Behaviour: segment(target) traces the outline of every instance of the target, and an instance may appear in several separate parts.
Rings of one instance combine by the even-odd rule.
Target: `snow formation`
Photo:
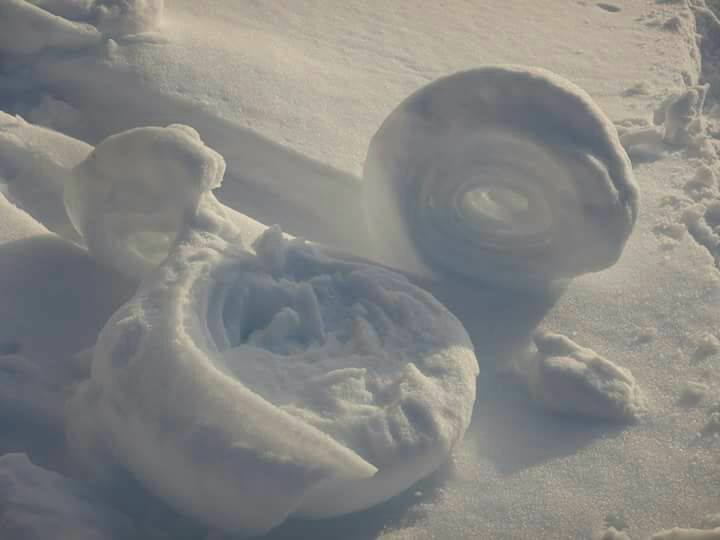
[[[637,218],[638,192],[629,160],[612,125],[584,91],[563,78],[541,69],[512,66],[491,66],[442,78],[411,95],[387,118],[371,142],[365,168],[365,200],[373,241],[383,262],[412,271],[427,265],[438,272],[449,271],[467,278],[494,281],[513,286],[532,286],[606,268],[616,262]],[[422,262],[417,259],[413,247],[417,249]]]
[[[287,239],[278,228],[269,228],[249,247],[243,237],[244,225],[209,192],[219,185],[225,165],[220,156],[203,145],[197,133],[182,125],[165,128],[138,128],[106,139],[78,166],[64,193],[68,211],[95,257],[131,277],[143,279],[134,298],[117,311],[101,332],[94,354],[91,377],[69,405],[72,440],[78,450],[90,448],[97,442],[151,490],[185,512],[215,527],[235,532],[262,533],[293,515],[319,517],[338,515],[370,507],[399,493],[443,464],[470,424],[478,366],[468,336],[459,321],[436,300],[398,274],[374,266],[333,257],[302,240]]]
[[[635,379],[629,370],[619,367],[590,349],[581,347],[565,336],[548,332],[538,332],[534,339],[537,349],[537,353],[531,362],[527,375],[531,393],[549,410],[556,413],[583,416],[608,420],[635,420],[646,410],[645,399]]]

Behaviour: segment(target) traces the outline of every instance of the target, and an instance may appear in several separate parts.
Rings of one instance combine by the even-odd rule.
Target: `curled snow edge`
[[[220,184],[225,166],[220,156],[203,145],[196,132],[184,126],[141,128],[106,139],[79,167],[65,194],[69,214],[96,257],[142,280],[134,297],[113,316],[99,335],[90,376],[69,403],[69,439],[78,452],[96,445],[106,448],[148,488],[181,511],[227,531],[256,535],[278,525],[289,516],[326,517],[364,509],[398,494],[441,465],[462,438],[471,419],[478,368],[470,341],[461,323],[433,297],[394,272],[325,254],[312,244],[284,236],[277,227],[269,228],[249,247],[240,234],[248,225],[216,200],[210,190]],[[133,182],[112,173],[119,158],[133,170]]]

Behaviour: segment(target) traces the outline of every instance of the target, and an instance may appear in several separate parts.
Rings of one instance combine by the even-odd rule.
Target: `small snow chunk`
[[[279,275],[285,269],[286,261],[286,248],[287,242],[279,225],[273,225],[266,230],[263,234],[256,239],[252,246],[265,268],[273,275]]]
[[[699,168],[694,177],[685,184],[684,190],[688,196],[696,202],[707,198],[711,198],[716,195],[717,179],[715,173],[709,166],[704,165]]]
[[[672,94],[661,103],[654,116],[654,123],[658,125],[662,124],[664,128],[663,140],[669,145],[685,147],[699,144],[705,137],[705,124],[702,112],[709,85],[707,84],[690,87],[680,94]]]
[[[609,420],[635,420],[645,409],[645,403],[641,390],[630,371],[615,365],[592,350],[581,347],[565,336],[548,332],[540,332],[534,338],[537,349],[528,378],[531,391],[548,410],[559,414],[578,415]]]
[[[685,383],[682,389],[677,403],[685,407],[693,407],[698,405],[706,397],[708,390],[708,386],[702,383],[691,381]]]
[[[635,127],[623,128],[619,134],[621,144],[632,160],[636,162],[644,162],[655,161],[663,158],[667,153],[667,149],[663,141],[663,132],[656,126],[641,126]]]

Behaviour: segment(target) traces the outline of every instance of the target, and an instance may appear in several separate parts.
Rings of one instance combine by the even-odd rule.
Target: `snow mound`
[[[635,379],[629,370],[619,367],[590,349],[581,347],[563,335],[547,332],[540,332],[534,337],[537,353],[531,362],[528,378],[531,391],[546,408],[555,413],[584,416],[608,420],[636,420],[646,409],[643,395]]]
[[[3,538],[21,540],[46,540],[50,538],[108,540],[134,537],[131,521],[99,500],[98,495],[77,482],[51,471],[43,469],[31,463],[25,454],[6,454],[0,458],[0,534]]]
[[[166,128],[155,127],[139,128],[112,136],[101,142],[75,170],[70,179],[65,183],[64,198],[68,216],[85,241],[93,256],[131,277],[140,277],[159,264],[165,257],[187,219],[196,213],[202,195],[220,185],[225,169],[225,162],[221,156],[203,144],[197,132],[187,126],[173,125]]]
[[[79,241],[79,236],[68,219],[63,202],[64,186],[74,167],[89,155],[92,149],[90,145],[51,130],[29,124],[21,118],[8,115],[0,111],[0,186],[10,200],[52,231],[70,240]]]
[[[89,24],[70,20],[56,15],[24,0],[4,0],[0,5],[0,53],[15,55],[24,55],[37,53],[49,48],[68,49],[80,49],[98,44],[101,40],[101,34],[96,28]]]
[[[613,126],[585,92],[563,78],[541,69],[507,66],[492,66],[456,74],[436,81],[407,98],[385,121],[371,142],[365,168],[367,213],[381,261],[399,268],[429,266],[433,269],[523,287],[603,269],[616,263],[636,220],[638,194],[629,160]]]

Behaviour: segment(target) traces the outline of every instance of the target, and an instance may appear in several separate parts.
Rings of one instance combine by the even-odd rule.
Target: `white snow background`
[[[649,538],[658,531],[685,528],[655,538],[720,538],[720,474],[720,323],[720,232],[719,162],[715,150],[718,119],[720,26],[712,0],[615,0],[609,3],[573,0],[240,2],[231,0],[174,0],[161,1],[0,0],[0,111],[0,173],[9,202],[0,198],[0,403],[4,418],[0,452],[25,452],[36,465],[71,476],[76,472],[62,440],[64,382],[86,372],[88,352],[108,318],[132,294],[135,284],[89,256],[86,250],[47,231],[78,239],[62,207],[63,176],[107,136],[138,126],[185,123],[228,163],[223,186],[215,193],[222,203],[267,224],[279,223],[286,232],[364,255],[358,195],[368,143],[389,113],[413,91],[441,77],[487,64],[521,64],[549,69],[584,88],[618,127],[633,162],[641,199],[638,220],[620,261],[610,269],[576,278],[559,297],[486,286],[473,291],[438,288],[432,291],[459,316],[473,340],[480,367],[472,424],[449,463],[402,495],[365,512],[319,521],[289,520],[264,538],[395,539]],[[42,475],[17,455],[0,458],[1,538],[69,538],[206,538],[205,528],[178,515],[119,472],[126,487],[88,511],[88,486],[46,489]],[[530,375],[530,392],[507,371],[510,364],[522,371],[528,363],[558,370],[612,369],[612,392],[631,406],[608,416],[637,418],[626,424],[552,412],[593,414],[598,408],[575,409],[544,387],[542,373]],[[567,335],[561,358],[577,362],[555,362],[554,334]],[[13,115],[85,142],[33,130]],[[538,353],[525,354],[535,331]],[[642,407],[635,407],[637,391],[642,391]]]

